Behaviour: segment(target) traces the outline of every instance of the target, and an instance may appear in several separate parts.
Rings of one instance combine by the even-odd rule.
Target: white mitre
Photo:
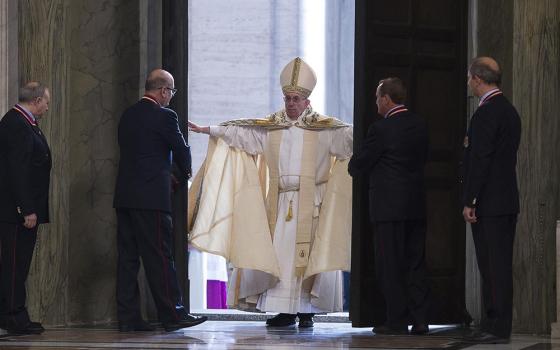
[[[296,57],[285,66],[280,75],[280,81],[283,93],[299,93],[307,99],[315,87],[317,81],[316,74],[310,66],[299,57]]]

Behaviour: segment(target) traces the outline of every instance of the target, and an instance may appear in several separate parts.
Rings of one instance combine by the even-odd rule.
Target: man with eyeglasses
[[[308,98],[316,83],[316,75],[310,66],[299,57],[291,61],[282,71],[280,79],[286,108],[261,119],[248,119],[234,120],[210,127],[188,122],[192,131],[211,135],[210,145],[205,164],[191,186],[189,210],[197,213],[191,221],[190,243],[199,249],[224,256],[235,266],[228,291],[228,305],[240,309],[279,313],[266,321],[269,327],[294,326],[298,317],[300,328],[313,327],[313,314],[342,311],[342,270],[349,270],[351,206],[351,181],[345,169],[348,160],[352,153],[352,127],[334,118],[321,115],[313,110]]]
[[[172,226],[171,211],[172,161],[176,163],[181,172],[178,181],[185,183],[191,175],[191,159],[190,150],[183,137],[178,125],[177,113],[167,107],[176,91],[173,76],[167,71],[157,69],[148,74],[145,86],[145,94],[137,103],[125,110],[120,120],[118,130],[118,141],[120,149],[120,159],[114,200],[117,216],[117,237],[118,259],[117,292],[119,331],[124,332],[155,330],[152,326],[142,319],[140,309],[140,299],[137,278],[141,257],[160,321],[167,332],[200,324],[207,318],[190,315],[183,305],[180,289],[177,280],[172,255]]]

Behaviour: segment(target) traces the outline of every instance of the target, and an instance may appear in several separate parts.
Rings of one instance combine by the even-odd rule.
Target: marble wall
[[[473,325],[479,325],[482,318],[481,278],[478,266],[471,226],[467,223],[466,227],[465,256],[465,304],[467,311],[473,319]],[[468,39],[467,52],[469,60],[478,55],[478,16],[479,0],[470,0],[469,4]],[[478,99],[468,90],[467,103],[467,114],[465,117],[467,121],[468,126],[468,121],[478,106]]]
[[[519,217],[514,255],[514,331],[526,333],[550,333],[550,325],[555,319],[556,302],[555,293],[555,239],[556,220],[560,218],[560,119],[558,115],[560,108],[560,0],[515,0],[513,7],[513,32],[512,39],[513,47],[512,66],[513,104],[517,107],[522,119],[522,135],[518,163],[518,177],[520,188],[521,213]]]
[[[114,321],[116,312],[115,292],[116,262],[116,223],[112,201],[118,158],[116,135],[117,122],[123,110],[138,99],[148,65],[157,63],[157,56],[145,54],[154,46],[147,32],[150,27],[146,19],[141,20],[140,15],[147,16],[147,1],[125,0],[116,1],[80,0],[21,0],[19,4],[20,82],[38,78],[51,88],[51,108],[41,124],[49,141],[53,155],[53,167],[51,189],[51,224],[42,227],[29,281],[29,306],[34,318],[51,325],[93,324]]]
[[[19,1],[19,84],[32,80],[38,80],[50,88],[51,100],[48,113],[40,120],[40,126],[49,142],[53,158],[53,166],[51,176],[50,207],[50,218],[52,223],[40,227],[28,283],[28,303],[29,309],[34,318],[49,324],[62,324],[66,323],[69,273],[68,267],[69,215],[70,206],[69,199],[69,151],[68,142],[70,134],[70,121],[68,91],[70,87],[67,78],[69,63],[67,49],[66,33],[68,20],[67,6],[63,0],[50,0],[46,1]]]
[[[71,167],[69,172],[70,198],[70,232],[68,252],[69,260],[69,288],[71,292],[68,301],[69,323],[88,323],[114,320],[116,303],[115,298],[116,252],[116,223],[112,203],[118,160],[118,149],[116,135],[118,120],[124,109],[138,99],[139,71],[139,10],[137,1],[104,1],[88,0],[77,2],[69,2],[68,45],[71,51],[71,57],[69,69],[70,131],[68,142]]]
[[[560,0],[533,1],[529,0],[497,0],[493,1],[478,1],[478,55],[492,55],[502,64],[503,76],[503,90],[520,114],[522,122],[522,137],[518,157],[518,177],[521,206],[514,250],[514,310],[513,331],[521,333],[548,333],[555,318],[556,303],[555,296],[555,233],[556,221],[560,216],[560,123],[558,116],[560,108],[560,10]]]
[[[470,0],[477,2],[478,10],[477,37],[477,55],[490,55],[496,58],[500,64],[503,75],[501,87],[506,96],[512,97],[512,83],[513,77],[512,73],[513,51],[513,43],[514,1],[510,0],[495,0],[491,1],[477,0]]]

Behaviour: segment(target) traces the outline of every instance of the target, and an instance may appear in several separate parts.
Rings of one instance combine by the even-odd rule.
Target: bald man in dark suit
[[[499,88],[501,73],[498,63],[490,57],[480,57],[473,60],[468,72],[468,86],[475,96],[480,98],[479,106],[471,118],[464,142],[464,179],[463,215],[466,222],[471,224],[479,269],[482,277],[483,298],[486,316],[481,325],[481,333],[475,336],[477,342],[486,343],[508,343],[511,333],[513,289],[512,274],[513,247],[517,218],[519,211],[519,199],[516,174],[517,152],[520,143],[521,125],[520,118],[516,110],[506,98]]]
[[[186,182],[191,174],[191,159],[189,147],[186,143],[180,130],[176,113],[167,107],[176,91],[172,75],[166,71],[158,69],[151,72],[146,80],[145,94],[139,101],[124,112],[120,120],[118,130],[118,139],[120,150],[120,161],[114,200],[118,223],[118,261],[117,294],[119,330],[123,332],[136,331],[150,331],[154,328],[140,317],[140,299],[137,278],[141,257],[160,321],[167,332],[203,323],[207,318],[190,315],[184,307],[174,265],[172,250],[171,190],[172,184],[172,161],[176,163],[179,170],[179,182]]]

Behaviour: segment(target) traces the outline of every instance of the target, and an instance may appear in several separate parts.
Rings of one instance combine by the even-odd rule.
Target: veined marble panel
[[[557,116],[560,105],[558,97],[560,90],[560,0],[544,0],[540,1],[522,0],[510,1],[502,0],[491,2],[478,0],[478,54],[494,56],[502,64],[503,80],[502,89],[521,115],[522,127],[521,145],[518,154],[518,179],[521,206],[518,221],[513,260],[514,294],[513,332],[547,334],[555,317],[555,271],[550,267],[555,266],[555,222],[560,216],[560,153],[560,121]]]
[[[533,1],[529,0],[518,0],[514,2],[513,49],[513,103],[519,111],[522,122],[522,135],[518,163],[518,179],[520,187],[521,212],[519,217],[514,255],[514,331],[526,333],[550,333],[550,324],[555,318],[556,303],[555,286],[555,235],[556,221],[560,216],[560,130],[560,119],[557,114],[560,109],[560,22],[560,1],[554,0]]]
[[[50,215],[51,223],[40,227],[38,235],[38,242],[33,259],[27,287],[28,293],[28,305],[32,318],[52,325],[65,324],[68,275],[68,258],[67,254],[69,226],[69,180],[68,176],[70,165],[68,161],[69,150],[67,142],[70,134],[67,92],[69,88],[67,77],[69,65],[65,38],[66,34],[67,7],[64,0],[49,0],[41,1],[21,0],[19,4],[19,79],[20,83],[32,80],[39,80],[49,87],[51,95],[49,110],[41,120],[40,125],[49,143],[52,152],[53,164],[51,175],[50,200]]]
[[[70,199],[70,231],[68,251],[69,265],[68,323],[72,324],[105,322],[115,320],[116,310],[115,292],[116,274],[116,220],[112,204],[118,161],[117,128],[119,118],[124,109],[137,100],[140,74],[139,3],[133,0],[111,1],[84,0],[80,1],[69,1],[68,46],[71,53],[71,63],[69,68],[70,132],[68,143],[71,167],[69,171]]]
[[[19,82],[38,80],[46,84],[51,90],[50,110],[40,123],[50,144],[53,156],[53,165],[51,185],[51,224],[41,226],[37,246],[28,283],[28,305],[33,319],[41,321],[47,325],[92,324],[114,321],[116,312],[115,290],[116,274],[116,221],[112,203],[118,159],[117,124],[123,110],[139,98],[148,66],[162,62],[158,52],[161,46],[161,12],[153,11],[159,7],[151,1],[119,0],[21,0],[19,4]],[[18,3],[14,0],[8,0],[9,4]]]

